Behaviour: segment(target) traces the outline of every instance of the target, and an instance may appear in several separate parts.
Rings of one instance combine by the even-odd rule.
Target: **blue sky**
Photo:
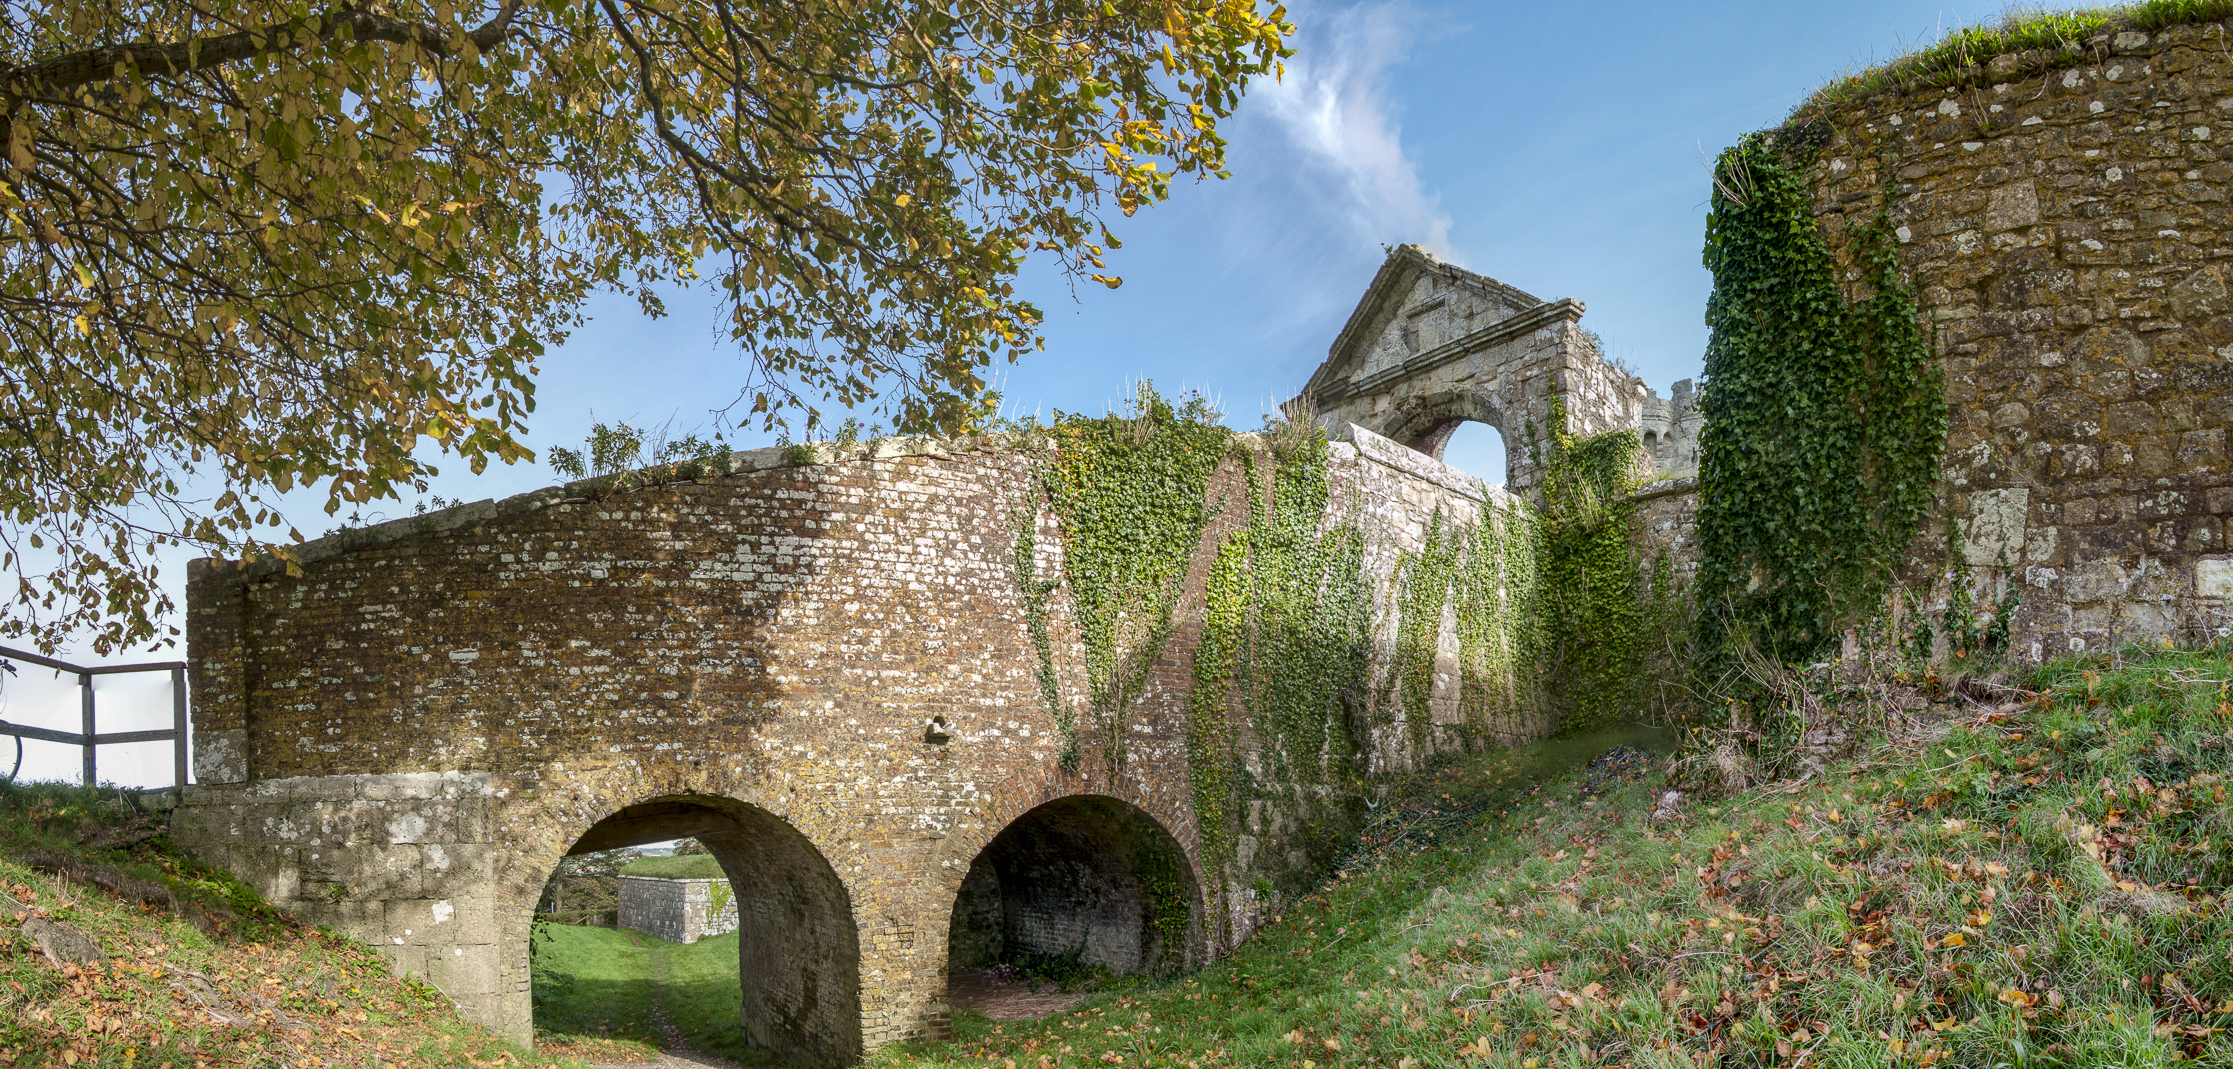
[[[1408,242],[1547,299],[1572,296],[1588,303],[1586,323],[1660,391],[1700,370],[1709,279],[1699,262],[1711,156],[1747,132],[1775,124],[1822,81],[1934,40],[1942,30],[1997,17],[2001,8],[1906,0],[1818,2],[1475,4],[1402,0],[1351,5],[1310,0],[1290,7],[1299,31],[1284,81],[1258,83],[1227,127],[1233,179],[1177,186],[1173,200],[1118,223],[1125,248],[1110,260],[1124,287],[1069,289],[1049,270],[1027,274],[1024,289],[1047,313],[1048,350],[1000,373],[1009,412],[1102,411],[1145,377],[1170,394],[1198,388],[1221,402],[1233,426],[1250,427],[1309,376],[1384,256],[1383,246]],[[646,321],[628,298],[600,301],[595,320],[544,362],[531,446],[578,445],[593,419],[698,428],[734,393],[745,369],[724,342],[710,304],[682,294],[665,320]],[[464,500],[506,496],[559,481],[543,464],[497,468],[475,478],[453,463],[431,491]],[[70,688],[21,679],[0,693],[0,718],[70,727],[77,701]],[[1501,452],[1491,432],[1460,435],[1448,459],[1481,475],[1501,477]],[[118,779],[168,783],[167,748],[154,745],[105,765]],[[137,708],[167,720],[167,698],[119,693],[102,730],[130,730]],[[73,770],[74,754],[36,746],[23,775]],[[314,536],[334,524],[299,492],[299,527]],[[370,511],[388,519],[410,512],[409,504],[385,503]]]
[[[1586,322],[1664,395],[1672,381],[1698,374],[1705,337],[1701,314],[1710,283],[1699,261],[1710,157],[1746,132],[1777,123],[1817,85],[1847,69],[1894,55],[2000,10],[1925,2],[1467,4],[1401,0],[1359,5],[1308,1],[1291,6],[1298,52],[1280,83],[1259,82],[1228,126],[1233,179],[1177,186],[1173,200],[1117,224],[1125,248],[1110,261],[1125,286],[1071,290],[1050,270],[1027,274],[1024,290],[1047,312],[1048,350],[1000,373],[1009,411],[1101,411],[1146,377],[1168,393],[1195,387],[1222,401],[1233,425],[1248,427],[1307,379],[1390,245],[1417,241],[1447,259],[1546,298],[1579,297],[1590,307]],[[708,398],[728,397],[742,370],[721,343],[709,309],[684,298],[667,321],[645,322],[627,300],[608,301],[600,318],[546,364],[536,429],[538,443],[577,442],[590,417],[695,425],[707,421]],[[1500,480],[1500,450],[1486,429],[1453,442],[1451,461]],[[471,498],[541,485],[543,472],[511,471],[454,486]]]

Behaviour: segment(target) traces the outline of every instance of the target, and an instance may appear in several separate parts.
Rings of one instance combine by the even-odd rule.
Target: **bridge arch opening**
[[[848,892],[830,864],[808,839],[780,817],[749,804],[713,796],[690,795],[655,799],[622,808],[589,827],[567,852],[571,857],[686,838],[703,843],[729,881],[727,895],[734,904],[740,1000],[734,1021],[745,1048],[773,1053],[797,1069],[829,1069],[856,1064],[863,1054],[858,933]],[[570,1001],[596,997],[594,992],[575,991]]]
[[[1028,811],[1002,830],[974,859],[960,889],[951,916],[948,945],[949,977],[964,1003],[975,981],[1000,966],[1040,975],[1103,970],[1117,974],[1173,972],[1198,964],[1202,910],[1193,868],[1180,844],[1150,815],[1125,801],[1105,796],[1073,796],[1048,802]]]

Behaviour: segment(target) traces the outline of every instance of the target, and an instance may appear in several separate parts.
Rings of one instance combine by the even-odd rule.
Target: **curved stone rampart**
[[[2042,52],[2000,57],[1962,88],[1879,98],[1827,114],[1827,144],[1815,166],[1818,217],[1841,258],[1851,229],[1881,207],[1889,184],[1901,258],[1928,310],[1933,347],[1942,357],[1952,415],[1939,523],[1952,523],[1955,552],[1984,580],[2012,579],[2025,600],[2013,624],[2016,652],[2032,660],[2122,641],[2209,637],[2228,624],[2233,568],[2226,541],[2233,504],[2227,437],[2233,419],[2233,152],[2233,57],[2224,23],[2100,35],[2076,62]],[[1942,554],[1923,552],[1917,564],[1935,568]],[[1932,529],[1924,541],[1934,551],[1944,532]]]

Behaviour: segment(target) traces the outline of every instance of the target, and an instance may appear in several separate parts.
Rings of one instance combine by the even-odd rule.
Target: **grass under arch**
[[[1394,1066],[1772,1065],[2151,1066],[2181,1061],[2232,1066],[2233,938],[2233,813],[2225,780],[2233,775],[2233,645],[2207,650],[2131,649],[2033,671],[2034,698],[1990,713],[1974,709],[1813,781],[1695,805],[1669,826],[1648,824],[1655,783],[1616,784],[1589,798],[1571,776],[1462,835],[1347,875],[1268,926],[1230,959],[1185,979],[1121,987],[1063,1015],[1015,1025],[963,1020],[961,1040],[879,1051],[877,1066]],[[1455,806],[1484,785],[1458,775],[1446,782]]]
[[[532,960],[535,1026],[540,1040],[565,1045],[589,1040],[617,1039],[650,1047],[683,1047],[752,1065],[779,1065],[745,1046],[740,1025],[739,936],[733,932],[701,939],[691,944],[671,943],[631,931],[561,924],[536,924]]]

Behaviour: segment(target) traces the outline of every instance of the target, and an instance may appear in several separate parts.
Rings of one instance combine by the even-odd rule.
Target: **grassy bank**
[[[540,1039],[570,1044],[598,1038],[617,1038],[660,1047],[683,1047],[753,1065],[757,1056],[743,1047],[739,1025],[738,935],[730,933],[685,944],[670,943],[630,931],[551,924],[537,925],[533,951],[535,1025]]]
[[[1228,961],[1188,978],[1110,992],[1067,1014],[1021,1025],[963,1021],[960,1042],[884,1050],[880,1066],[1339,1066],[1796,1065],[2128,1066],[2233,1062],[2233,923],[2222,906],[2233,890],[2232,819],[2224,778],[2233,774],[2233,663],[2220,651],[2149,650],[2051,666],[2025,679],[2031,690],[2002,706],[1944,709],[1892,742],[1810,781],[1692,805],[1664,825],[1649,820],[1658,785],[1580,773],[1476,816],[1461,836],[1398,837],[1377,864],[1353,872],[1268,927]],[[1464,811],[1465,775],[1456,776],[1448,807]]]
[[[386,962],[364,947],[281,916],[228,876],[193,865],[168,848],[158,820],[132,810],[119,793],[53,786],[0,786],[0,892],[25,909],[0,919],[0,1062],[14,1066],[189,1067],[397,1067],[572,1066],[575,1061],[527,1052],[461,1020],[445,998],[423,983],[391,976]],[[41,940],[60,949],[66,960],[57,965],[40,947]]]
[[[641,858],[624,864],[619,871],[624,875],[670,879],[727,879],[726,874],[717,860],[710,854],[679,855]]]

